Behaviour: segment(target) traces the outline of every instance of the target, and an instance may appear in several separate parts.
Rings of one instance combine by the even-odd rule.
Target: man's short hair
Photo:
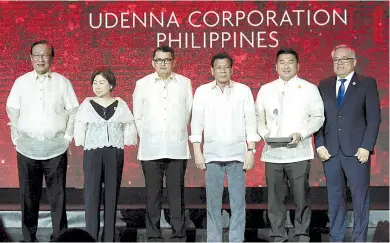
[[[109,67],[99,67],[94,70],[91,76],[91,85],[93,85],[94,80],[97,75],[102,75],[108,82],[108,83],[113,87],[109,89],[112,90],[116,87],[116,79],[114,74]]]
[[[352,55],[351,57],[356,58],[356,54],[354,49],[350,46],[345,44],[340,44],[342,45],[338,45],[334,47],[331,53],[331,57],[333,58],[334,56],[334,52],[335,54],[336,50],[343,48],[343,49],[347,49]]]
[[[172,59],[176,58],[174,56],[174,52],[173,48],[172,48],[169,46],[164,45],[164,46],[157,47],[154,51],[153,54],[152,58],[154,59],[156,52],[160,51],[163,52],[167,52],[171,53],[172,57]]]
[[[32,56],[32,51],[34,47],[35,46],[41,44],[50,46],[51,50],[51,57],[54,57],[54,48],[53,46],[49,41],[45,40],[40,40],[35,42],[31,45],[30,49],[30,53]]]
[[[233,65],[233,59],[230,55],[225,52],[221,53],[220,53],[213,56],[211,60],[211,65],[212,69],[214,66],[214,62],[219,59],[228,59],[230,62],[230,67],[234,66]]]
[[[281,48],[277,53],[276,58],[276,62],[277,62],[280,55],[285,54],[289,54],[293,55],[296,59],[297,63],[299,63],[299,57],[297,52],[292,48]]]

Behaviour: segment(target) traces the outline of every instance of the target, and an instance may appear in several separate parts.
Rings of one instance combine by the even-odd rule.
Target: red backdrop
[[[24,73],[32,70],[29,55],[30,44],[39,39],[48,39],[54,44],[56,55],[52,69],[71,79],[80,103],[85,97],[93,95],[89,82],[90,75],[94,67],[105,65],[111,66],[117,77],[118,85],[115,95],[124,98],[132,108],[132,97],[135,81],[153,71],[151,64],[151,54],[157,43],[157,35],[177,39],[181,33],[182,37],[181,47],[177,41],[171,43],[176,52],[177,60],[176,71],[192,79],[194,91],[199,85],[212,80],[209,63],[212,55],[223,50],[229,52],[235,59],[233,79],[251,86],[255,98],[261,85],[277,78],[274,66],[276,53],[279,47],[294,47],[300,55],[300,67],[299,76],[317,84],[319,80],[333,74],[330,53],[333,47],[340,44],[349,44],[357,49],[357,72],[376,77],[380,94],[382,110],[382,122],[376,148],[376,152],[371,161],[371,186],[388,186],[388,128],[389,48],[389,11],[387,2],[187,2],[72,2],[0,2],[0,80],[0,127],[2,132],[0,138],[0,187],[18,187],[16,154],[11,144],[5,105],[8,94],[15,79]],[[137,148],[127,148],[122,186],[144,186],[142,171],[136,157]],[[69,162],[67,186],[72,187],[83,187],[82,157],[82,150],[72,146]],[[247,174],[247,184],[252,187],[265,186],[264,163],[259,160],[261,154],[257,152],[255,168]],[[196,168],[190,159],[186,176],[186,186],[204,186],[204,173]],[[312,163],[310,181],[312,186],[325,186],[325,180],[321,163],[317,158]],[[115,25],[113,14],[118,17],[118,24],[114,28],[97,27],[100,13],[104,17],[106,13],[113,13],[109,17],[109,25]],[[243,39],[243,45],[239,36],[233,43],[234,31],[238,36],[242,34],[250,39],[253,31],[255,37],[253,46]],[[132,22],[134,13],[143,21],[144,12],[147,17],[144,28],[140,21]],[[164,18],[162,26],[155,20],[149,21],[150,12],[160,20],[162,12]],[[336,17],[333,25],[333,11],[346,18],[347,24]],[[192,23],[201,27],[191,26],[189,17],[195,10],[200,12],[193,15]],[[230,12],[231,16],[232,27],[227,20],[224,27],[223,18],[227,19]],[[130,28],[121,27],[121,13],[124,13],[123,25]],[[186,33],[189,40],[186,47],[184,40]],[[210,44],[210,37],[219,39]],[[231,40],[223,42],[222,38],[226,39],[230,34]],[[243,14],[247,17],[235,23]],[[194,44],[191,44],[191,35],[195,36]],[[274,22],[266,20],[274,15]],[[257,149],[262,150],[262,142]],[[326,12],[330,17],[328,21]]]

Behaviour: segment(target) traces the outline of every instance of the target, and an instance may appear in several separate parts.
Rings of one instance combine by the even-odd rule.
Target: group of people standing
[[[207,241],[222,242],[222,195],[226,173],[232,214],[229,226],[229,241],[243,242],[245,227],[245,172],[253,168],[256,145],[261,139],[291,137],[291,142],[285,144],[265,143],[261,158],[265,163],[265,171],[268,190],[268,213],[271,225],[270,237],[271,241],[287,241],[287,235],[285,227],[286,211],[285,198],[289,184],[295,201],[294,241],[309,241],[309,229],[311,214],[309,198],[309,183],[310,161],[314,158],[313,135],[317,153],[323,162],[328,187],[330,235],[332,241],[343,241],[346,228],[346,181],[351,188],[354,211],[353,241],[366,241],[369,207],[370,155],[373,151],[380,123],[380,110],[379,97],[375,79],[355,73],[356,60],[355,51],[348,45],[336,46],[331,54],[335,75],[321,81],[319,87],[297,76],[299,68],[299,55],[291,47],[277,51],[275,65],[279,78],[262,86],[255,101],[248,85],[231,80],[234,60],[227,52],[213,55],[210,65],[214,80],[198,87],[193,97],[191,80],[172,71],[176,62],[173,48],[166,46],[156,48],[150,61],[156,71],[137,81],[133,96],[132,112],[123,99],[111,95],[117,84],[113,71],[107,68],[99,68],[94,71],[90,81],[95,97],[88,97],[80,105],[69,80],[50,69],[54,56],[54,47],[47,41],[39,41],[31,44],[30,57],[34,70],[17,78],[7,100],[7,113],[10,120],[11,138],[17,152],[22,216],[22,228],[24,241],[36,241],[37,224],[43,177],[45,177],[50,205],[54,237],[67,227],[65,200],[66,190],[67,149],[73,138],[76,146],[83,146],[85,217],[87,231],[97,240],[99,235],[101,194],[104,189],[104,224],[102,241],[114,241],[116,209],[124,161],[124,145],[137,145],[139,135],[138,156],[144,174],[147,198],[146,207],[146,226],[148,241],[164,241],[159,227],[162,205],[163,180],[165,175],[170,211],[171,241],[186,241],[184,205],[184,178],[190,153],[188,139],[193,145],[196,167],[205,171],[207,206]],[[191,136],[186,130],[191,123]]]

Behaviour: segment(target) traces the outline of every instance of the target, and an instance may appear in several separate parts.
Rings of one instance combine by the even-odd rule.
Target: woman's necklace
[[[106,108],[102,106],[103,114],[104,119],[108,118],[106,116],[106,114],[107,108]]]

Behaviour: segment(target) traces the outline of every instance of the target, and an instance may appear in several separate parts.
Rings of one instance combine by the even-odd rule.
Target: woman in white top
[[[117,200],[121,182],[124,159],[124,145],[135,145],[137,141],[137,134],[133,116],[125,101],[120,98],[111,97],[111,91],[116,87],[116,80],[114,75],[110,69],[106,68],[99,68],[94,71],[91,78],[91,84],[96,97],[90,97],[86,98],[79,108],[76,117],[74,136],[76,146],[84,146],[84,152],[83,160],[84,166],[84,191],[86,230],[98,241],[100,218],[100,207],[102,191],[102,185],[104,182],[104,224],[102,241],[114,241]]]

